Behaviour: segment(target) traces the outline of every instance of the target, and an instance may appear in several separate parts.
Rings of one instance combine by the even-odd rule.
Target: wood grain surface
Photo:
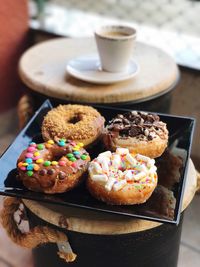
[[[70,101],[75,101],[93,103],[115,103],[150,99],[163,94],[175,85],[179,76],[179,72],[176,64],[172,58],[160,49],[141,43],[137,42],[133,57],[140,66],[140,73],[135,77],[123,82],[107,85],[98,85],[81,81],[70,76],[66,71],[66,67],[68,60],[79,56],[97,53],[94,38],[59,38],[35,45],[22,55],[19,65],[19,73],[22,80],[29,88],[48,96]]]

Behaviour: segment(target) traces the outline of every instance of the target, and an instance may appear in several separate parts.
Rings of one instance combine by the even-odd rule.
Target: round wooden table
[[[94,84],[82,81],[72,77],[66,72],[66,67],[68,60],[81,55],[87,55],[97,53],[94,38],[58,38],[38,44],[29,49],[22,56],[19,65],[19,73],[22,80],[31,90],[37,92],[40,96],[52,98],[60,101],[93,104],[116,105],[126,107],[138,105],[141,108],[158,111],[167,104],[168,99],[166,98],[175,86],[179,78],[179,73],[177,65],[171,57],[161,50],[146,44],[137,42],[133,57],[140,66],[140,71],[137,76],[125,81],[113,84],[103,85]]]

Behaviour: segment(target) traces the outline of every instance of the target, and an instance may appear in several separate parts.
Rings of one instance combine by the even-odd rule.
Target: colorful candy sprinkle
[[[47,143],[51,145],[55,144],[54,143],[54,141],[53,140],[49,140]]]
[[[51,165],[51,162],[50,161],[46,161],[42,164],[45,166],[46,166],[46,167]]]
[[[20,167],[24,166],[23,165],[23,162],[19,162],[17,166]]]
[[[25,157],[26,155],[26,158],[33,158],[33,154],[31,153],[26,153]]]
[[[61,166],[65,166],[66,162],[64,161],[59,161],[59,165]]]
[[[76,146],[76,143],[73,141],[72,140],[70,144],[73,146]]]
[[[139,190],[143,188],[143,185],[141,184],[137,185],[134,185],[135,188]]]
[[[68,159],[73,162],[77,160],[76,159],[75,157],[72,157]]]
[[[80,143],[77,144],[78,146],[83,147],[84,145],[84,144],[80,142]]]
[[[43,150],[44,149],[44,145],[42,144],[38,144],[37,147],[38,150]]]
[[[73,149],[75,151],[77,151],[81,148],[78,146],[74,146]]]
[[[65,142],[64,141],[60,141],[59,140],[58,145],[62,147],[65,146]]]
[[[29,152],[33,152],[37,149],[35,147],[31,146],[29,147],[28,147],[27,151]]]
[[[41,156],[39,156],[33,157],[33,161],[34,159],[35,161],[41,158],[39,157]]]
[[[56,161],[52,161],[51,163],[53,166],[58,165],[58,162]]]
[[[73,151],[74,156],[75,155],[79,155],[81,153],[78,151]]]
[[[66,166],[66,163],[74,168],[78,167],[77,166],[76,160],[81,158],[85,160],[87,157],[87,155],[80,155],[83,153],[79,151],[83,146],[83,142],[82,144],[81,142],[77,144],[73,141],[67,140],[63,138],[61,138],[57,143],[58,146],[62,147],[66,146],[66,143],[70,143],[69,144],[74,147],[70,149],[68,154],[66,154],[66,158],[61,159],[59,162],[54,160],[55,161],[44,160],[41,155],[42,154],[41,150],[47,149],[51,147],[55,142],[54,140],[49,140],[45,143],[37,144],[35,142],[31,142],[29,145],[25,154],[25,158],[23,162],[19,162],[17,166],[21,170],[25,171],[27,175],[28,176],[32,176],[34,173],[34,171],[38,171],[39,175],[53,175],[56,171],[55,169],[47,168],[41,169],[41,163],[44,167],[55,166],[57,165],[62,166]],[[65,178],[66,174],[60,171],[58,176],[61,180]]]
[[[81,155],[81,159],[84,160],[85,160],[87,159],[87,155],[83,155],[85,154]]]
[[[37,163],[43,163],[44,160],[40,158],[41,159],[37,159],[36,162]]]
[[[69,158],[73,157],[75,156],[71,153],[68,153],[66,156]]]
[[[29,171],[32,171],[34,169],[34,165],[33,164],[29,164],[31,165],[28,165],[26,169]]]
[[[47,149],[51,147],[53,145],[49,144],[45,144],[45,146]]]
[[[76,163],[74,162],[70,165],[75,168],[76,167]]]
[[[31,171],[27,171],[26,173],[28,176],[32,176],[33,175],[33,171],[29,170]]]
[[[25,161],[27,163],[32,163],[33,162],[32,158],[26,158]]]
[[[36,143],[35,142],[31,142],[30,145],[30,146],[35,147],[36,147]]]
[[[34,164],[34,170],[37,171],[38,171],[40,167],[38,166],[40,165]]]

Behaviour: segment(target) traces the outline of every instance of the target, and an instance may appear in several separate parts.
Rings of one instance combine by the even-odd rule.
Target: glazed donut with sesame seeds
[[[92,196],[100,200],[109,204],[116,205],[127,205],[140,204],[146,202],[149,198],[157,185],[158,180],[155,163],[155,160],[140,154],[131,154],[128,149],[124,148],[117,148],[116,152],[112,154],[109,150],[98,155],[98,157],[92,161],[89,165],[89,176],[87,180],[87,187]]]
[[[97,110],[92,107],[88,106],[80,105],[73,105],[70,104],[66,105],[60,105],[48,112],[43,121],[42,126],[42,135],[44,140],[48,140],[51,139],[56,140],[60,138],[64,138],[72,140],[76,142],[81,142],[87,147],[94,143],[94,142],[98,140],[101,135],[104,128],[104,124],[105,120]]]
[[[42,192],[49,193],[47,194],[62,193],[68,191],[72,189],[76,186],[83,180],[84,174],[87,170],[90,157],[86,150],[83,148],[83,144],[81,143],[76,144],[74,141],[69,141],[65,139],[61,139],[56,142],[50,140],[44,143],[37,144],[33,142],[22,152],[17,162],[17,167],[19,174],[19,179],[21,180],[25,187],[33,191]]]

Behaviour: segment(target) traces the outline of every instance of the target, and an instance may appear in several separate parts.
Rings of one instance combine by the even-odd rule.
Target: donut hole
[[[72,117],[66,122],[73,124],[75,124],[82,120],[81,116],[79,115],[81,114],[74,114],[73,117]]]

